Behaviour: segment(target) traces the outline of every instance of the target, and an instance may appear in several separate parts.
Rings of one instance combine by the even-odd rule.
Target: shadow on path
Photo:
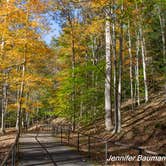
[[[45,147],[51,156],[58,166],[92,166],[95,164],[90,164],[87,157],[86,156],[82,154],[77,152],[75,148],[61,144],[58,141],[55,137],[51,136],[51,134],[39,134],[38,140],[39,140],[42,145],[42,146],[38,143],[35,139],[36,134],[23,134],[20,139],[19,144],[19,152],[20,150],[19,157],[19,166],[37,166],[41,165],[49,166],[53,166],[55,165],[50,159],[43,148],[42,147],[43,146]]]

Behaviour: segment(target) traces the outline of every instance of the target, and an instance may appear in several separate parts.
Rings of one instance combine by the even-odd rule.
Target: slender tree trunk
[[[24,122],[24,113],[25,113],[22,108],[22,112],[21,123],[21,127],[24,128],[25,127]]]
[[[74,113],[73,118],[73,131],[75,131],[76,123],[76,105],[75,100],[76,96],[75,83],[75,52],[74,39],[72,41],[72,78],[74,79],[73,88],[73,93],[72,97],[73,105],[73,115]]]
[[[1,117],[2,115],[1,120],[1,133],[4,134],[5,132],[5,114],[7,107],[7,78],[5,78],[4,83],[2,89],[2,107],[1,111],[2,111]],[[2,59],[3,59],[5,55],[4,52],[5,44],[4,33],[2,33],[1,48],[0,48]],[[7,9],[8,7],[9,0],[6,0],[7,5]],[[5,15],[5,23],[7,22],[7,18]],[[4,75],[6,76],[6,71]]]
[[[76,64],[75,57],[75,41],[74,28],[73,24],[72,20],[73,21],[71,17],[69,12],[67,10],[67,18],[69,22],[71,30],[71,52],[72,56],[71,54],[72,58],[71,56],[72,70],[73,86],[73,91],[71,99],[72,98],[73,107],[72,110],[73,108],[72,123],[72,130],[75,131],[76,123],[76,105],[75,101],[76,99],[76,95],[75,80],[75,62]]]
[[[95,110],[95,118],[96,116],[97,115],[99,110],[98,111],[97,104],[99,100],[98,96],[99,95],[95,95],[95,105],[96,103]],[[98,94],[98,76],[96,73],[95,78],[95,86],[94,86],[96,90],[96,92],[95,90],[96,94]],[[98,57],[96,54],[95,61],[95,65],[98,65]],[[96,51],[97,53],[98,46],[96,46]],[[96,117],[95,119],[95,127],[96,125]],[[112,114],[112,108],[111,110],[111,116]],[[112,120],[112,115],[111,117],[111,122]],[[111,76],[110,75],[110,77],[111,77]],[[111,96],[111,93],[110,94]],[[110,100],[110,102],[111,102],[111,101]],[[112,105],[112,104],[111,103],[111,105]]]
[[[5,134],[5,104],[4,106],[5,101],[4,97],[5,95],[4,94],[6,90],[5,91],[6,87],[5,89],[5,83],[3,83],[2,88],[2,98],[1,103],[2,101],[1,106],[1,133],[4,134]],[[1,50],[2,60],[4,57],[2,56],[4,56],[3,52],[4,48],[4,40],[2,37],[2,39],[1,43],[2,41],[1,46]],[[3,71],[2,74],[2,75],[5,75]],[[3,81],[5,82],[4,78]],[[4,77],[6,76],[2,76]]]
[[[5,114],[4,101],[4,94],[5,88],[3,84],[2,91],[2,105],[1,112],[2,110],[1,119],[1,133],[4,134],[5,132]]]
[[[105,88],[105,129],[108,131],[110,131],[112,127],[111,114],[111,93],[110,95],[111,87],[110,85],[111,81],[111,63],[110,50],[111,42],[110,25],[110,19],[108,15],[106,13],[106,18],[105,31],[106,47],[106,71]]]
[[[95,54],[96,48],[95,50],[96,44],[96,38],[92,36],[91,40],[92,42],[92,65],[95,66]],[[91,108],[92,111],[92,115],[91,113],[92,119],[95,117],[96,106],[95,103],[95,96],[92,101],[93,104],[91,105],[92,109]],[[92,72],[92,86],[95,90],[95,73],[93,69]]]
[[[140,30],[140,35],[141,41],[140,39],[141,45],[142,58],[143,70],[144,81],[145,95],[145,102],[149,101],[148,100],[148,91],[147,80],[146,69],[145,54],[145,50],[146,52],[145,47],[145,40],[143,34],[142,25],[140,25],[139,32]]]
[[[123,21],[121,18],[120,23],[120,30],[119,45],[120,48],[119,53],[119,75],[118,90],[118,114],[117,112],[118,116],[117,131],[115,132],[120,133],[121,129],[121,104],[122,100],[121,102],[122,98],[122,77],[123,61]],[[122,2],[121,7],[121,13],[123,16],[123,0],[120,2]]]
[[[118,83],[117,78],[117,64],[116,49],[116,39],[115,24],[115,18],[113,18],[112,25],[112,45],[113,61],[113,68],[114,66],[113,70],[114,68],[113,72],[114,84],[113,83],[114,87],[113,85],[114,91],[114,117],[115,125],[114,129],[112,133],[113,133],[117,132],[118,122],[119,121],[118,118],[118,89],[117,84],[118,86],[117,81]]]
[[[25,121],[26,119],[26,124],[27,128],[29,128],[30,118],[29,119],[29,114],[30,113],[26,112],[26,116]]]
[[[89,87],[89,73],[87,70],[85,74],[86,84],[86,88],[88,91]],[[86,110],[90,109],[89,108],[87,104],[86,105],[86,101],[83,107],[83,114],[85,114],[85,117],[88,118],[88,115]],[[85,60],[86,64],[85,62],[85,68],[89,67],[88,66],[88,60],[89,62],[88,57],[88,53],[86,52],[85,56]]]
[[[73,123],[72,121],[73,125],[73,131],[75,131],[76,123],[76,103],[75,102],[76,96],[75,81],[75,46],[74,35],[72,23],[71,24],[72,32],[71,36],[72,34],[72,39],[71,43],[72,49],[72,77],[74,82],[73,83],[73,92],[72,96],[73,108]]]
[[[131,48],[132,48],[131,41],[130,27],[130,23],[128,20],[128,41],[129,45],[128,43],[128,48],[130,59],[130,91],[131,95],[130,93],[131,97],[132,105],[132,111],[133,109],[134,103],[133,88],[133,65],[132,56],[133,58]]]
[[[21,126],[22,114],[22,108],[23,100],[24,92],[25,80],[24,82],[25,77],[26,63],[27,46],[27,45],[26,41],[25,43],[24,48],[24,53],[23,57],[24,63],[22,64],[22,68],[21,72],[22,72],[21,78],[20,89],[18,92],[19,96],[17,106],[18,104],[17,111],[17,117],[18,123],[16,127],[17,130],[20,135],[21,130]],[[28,16],[29,16],[27,12],[27,19],[28,21]]]
[[[6,73],[5,74],[5,83],[3,84],[2,91],[2,107],[1,112],[2,110],[2,114],[1,117],[2,115],[1,120],[1,133],[4,134],[5,134],[5,113],[6,115],[8,101],[7,100],[7,86],[8,86],[7,82]]]
[[[118,90],[118,120],[117,129],[117,133],[120,133],[121,129],[121,103],[122,87],[122,73],[123,57],[123,24],[121,21],[121,28],[120,26],[121,32],[119,40],[120,44],[119,59],[119,75]]]
[[[21,115],[22,109],[23,99],[24,87],[24,83],[25,69],[25,62],[22,66],[22,80],[20,86],[19,97],[17,105],[18,103],[18,111],[17,109],[18,115],[17,113],[18,125],[17,123],[16,130],[17,128],[19,135],[21,131]]]
[[[17,110],[17,121],[16,128],[18,132],[19,135],[21,133],[21,129],[22,115],[22,108],[24,93],[25,83],[24,78],[25,80],[25,73],[26,69],[27,57],[26,59],[27,55],[27,41],[26,42],[25,40],[24,46],[23,61],[23,63],[21,67],[20,66],[21,70],[21,78],[20,89],[18,89],[18,95],[19,99],[18,97]],[[27,35],[28,24],[29,18],[29,10],[27,10],[26,17],[26,23],[25,28],[26,32],[25,30],[26,40],[27,40],[28,36]]]
[[[19,128],[19,113],[17,108],[17,112],[16,125],[16,130],[20,129]],[[16,98],[18,98],[16,100],[18,104],[19,102],[20,90],[18,86]]]
[[[136,89],[137,95],[137,104],[140,105],[140,87],[139,83],[140,85],[139,80],[139,59],[140,45],[140,40],[139,33],[139,32],[135,34],[137,34],[136,49],[136,85],[137,91]]]
[[[2,87],[2,104],[1,113],[2,111],[1,118],[1,133],[4,134],[5,134],[5,117],[6,103],[5,105],[7,97],[6,94],[7,96],[7,87],[6,83],[7,85],[6,71],[3,71],[4,78],[3,82],[4,80]],[[3,35],[2,36],[1,47],[1,51],[2,59],[6,58],[5,57],[4,49],[5,45],[5,41]],[[6,21],[6,18],[5,19]]]
[[[134,106],[136,106],[137,100],[137,80],[135,78],[134,89]],[[134,68],[134,72],[136,73],[137,71],[137,65],[135,65]],[[135,74],[135,75],[136,75],[136,74]]]
[[[158,13],[160,24],[161,31],[162,41],[163,45],[162,43],[163,51],[163,60],[165,64],[166,61],[166,48],[165,33],[164,29],[165,27],[165,18],[163,17],[162,16],[160,7],[158,5]]]

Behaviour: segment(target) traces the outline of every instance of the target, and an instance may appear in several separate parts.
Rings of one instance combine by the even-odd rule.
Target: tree
[[[36,72],[39,67],[39,63],[43,61],[45,66],[47,64],[45,60],[46,54],[51,54],[50,51],[42,41],[41,43],[41,38],[39,32],[40,26],[38,25],[42,22],[35,22],[34,17],[40,18],[39,14],[44,12],[43,2],[37,1],[28,1],[22,4],[22,1],[3,1],[0,7],[1,15],[0,37],[2,38],[1,49],[1,57],[0,57],[3,62],[1,68],[2,72],[4,73],[2,81],[3,87],[2,91],[3,95],[2,102],[2,121],[1,123],[3,132],[4,128],[5,114],[10,109],[16,109],[15,105],[17,104],[17,108],[16,125],[17,130],[20,132],[21,122],[23,119],[23,115],[26,110],[25,105],[25,100],[26,92],[25,90],[29,87],[29,83],[26,83],[30,76],[32,82],[39,82],[40,78],[40,72],[37,72],[39,76],[32,77]],[[36,85],[34,92],[37,86],[40,91],[40,86]],[[17,93],[17,98],[15,101],[15,93]],[[39,2],[41,7],[39,10]],[[13,77],[9,76],[13,74]],[[6,92],[8,87],[8,93]],[[10,104],[8,104],[8,99],[9,101]],[[10,94],[10,96],[6,95]]]
[[[112,121],[111,117],[112,119],[111,108],[111,84],[110,86],[111,82],[111,54],[110,56],[111,52],[111,42],[110,25],[110,18],[108,12],[109,14],[109,9],[106,13],[106,21],[105,30],[106,46],[106,70],[105,87],[105,122],[106,130],[109,131],[111,130],[112,126]]]

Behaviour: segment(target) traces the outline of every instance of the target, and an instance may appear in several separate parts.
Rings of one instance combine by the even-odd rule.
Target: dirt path
[[[20,155],[19,166],[37,166],[41,165],[52,166],[56,165],[54,163],[59,166],[92,166],[95,164],[90,164],[88,161],[87,157],[82,154],[78,153],[75,148],[61,144],[60,145],[59,140],[58,140],[50,134],[39,134],[36,141],[35,136],[37,135],[35,134],[25,134],[21,136],[20,141]]]

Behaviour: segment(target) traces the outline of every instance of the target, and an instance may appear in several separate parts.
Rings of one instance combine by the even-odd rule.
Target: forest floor
[[[5,135],[0,135],[0,163],[1,163],[8,152],[11,146],[14,142],[16,134],[16,132],[14,128],[8,128],[10,129],[6,129],[6,131]]]
[[[83,132],[89,134],[97,135],[99,137],[112,140],[113,141],[118,141],[122,143],[136,146],[140,146],[149,150],[162,154],[166,154],[166,93],[162,92],[151,96],[149,102],[145,104],[141,104],[141,106],[137,106],[132,112],[131,107],[132,106],[127,103],[122,104],[122,129],[120,133],[115,135],[110,132],[106,132],[104,129],[104,122],[103,118],[95,121],[97,122],[87,126],[80,129]]]

